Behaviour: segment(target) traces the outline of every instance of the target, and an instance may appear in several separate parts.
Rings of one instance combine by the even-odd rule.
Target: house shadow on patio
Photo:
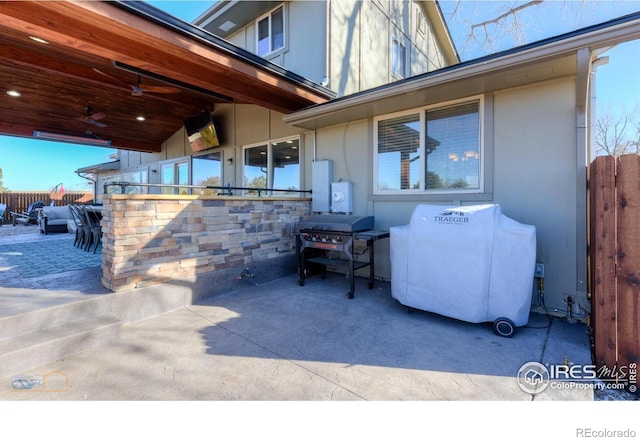
[[[461,375],[466,375],[462,384],[468,387],[451,390],[476,390],[484,384],[490,394],[497,377],[509,377],[509,390],[517,393],[519,389],[513,380],[521,366],[529,361],[559,363],[566,361],[590,365],[589,342],[585,325],[565,323],[557,318],[550,323],[545,315],[532,314],[528,326],[519,329],[513,339],[496,336],[490,324],[473,324],[418,310],[409,311],[392,298],[389,283],[377,281],[374,290],[367,290],[365,279],[357,278],[356,298],[347,300],[348,282],[343,275],[330,274],[326,280],[311,278],[304,287],[299,287],[296,278],[292,276],[255,287],[240,289],[196,304],[192,310],[213,323],[200,331],[210,355],[284,360],[299,364],[317,375],[333,380],[364,387],[369,383],[382,384],[392,391],[415,384],[414,388],[432,387],[439,377],[442,384],[455,384]]]

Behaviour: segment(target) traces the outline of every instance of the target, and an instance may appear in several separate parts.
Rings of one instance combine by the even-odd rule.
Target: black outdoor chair
[[[38,201],[33,203],[28,206],[27,210],[21,213],[12,211],[10,213],[12,219],[13,227],[17,224],[22,224],[26,226],[32,224],[37,224],[38,220],[38,212],[45,206],[42,201]]]
[[[0,226],[4,224],[4,214],[6,210],[7,205],[3,203],[0,203]]]
[[[73,205],[69,205],[76,228],[75,235],[74,246],[81,248],[89,241],[90,226],[87,222],[86,217],[83,210],[81,206]]]
[[[88,225],[87,238],[85,249],[88,252],[95,243],[93,254],[96,253],[99,244],[101,244],[102,232],[100,221],[100,215],[98,212],[87,206],[81,206],[80,209],[84,213],[85,221]]]

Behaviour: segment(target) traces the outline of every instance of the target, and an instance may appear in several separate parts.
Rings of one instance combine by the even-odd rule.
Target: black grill
[[[299,285],[303,287],[307,277],[318,271],[324,279],[327,266],[337,267],[341,269],[346,269],[350,282],[349,298],[353,299],[355,295],[355,270],[369,266],[369,290],[374,287],[374,257],[373,242],[379,239],[389,237],[389,232],[374,230],[374,216],[328,215],[317,215],[300,222],[297,237],[297,246],[299,281]],[[366,241],[366,250],[360,254],[354,254],[353,247],[355,241]],[[360,261],[358,257],[368,252],[368,260]]]

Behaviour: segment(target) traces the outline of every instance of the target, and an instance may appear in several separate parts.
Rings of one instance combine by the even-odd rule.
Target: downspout
[[[587,219],[588,215],[587,198],[587,178],[589,139],[589,107],[591,72],[591,52],[589,48],[582,48],[577,51],[576,70],[576,146],[575,154],[576,160],[576,268],[576,297],[573,312],[578,317],[585,315],[590,312],[590,303],[588,298],[587,263],[587,250],[588,240]]]
[[[331,29],[331,11],[332,5],[331,0],[327,0],[326,5],[327,5],[326,16],[326,25],[325,48],[325,76],[327,80],[326,84],[324,84],[327,88],[332,89],[331,62],[331,36],[332,38]],[[315,161],[315,154],[314,159]]]

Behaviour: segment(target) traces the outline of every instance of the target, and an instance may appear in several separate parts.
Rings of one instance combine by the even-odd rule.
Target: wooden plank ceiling
[[[32,137],[35,130],[112,140],[112,147],[131,150],[160,151],[160,144],[181,128],[185,119],[219,103],[255,104],[284,113],[289,113],[328,100],[328,96],[321,91],[249,60],[218,45],[118,5],[105,2],[29,1],[1,1],[0,7],[0,134]],[[11,89],[22,94],[17,99],[5,93]],[[33,37],[44,39],[46,43],[34,41]],[[134,92],[134,87],[143,88],[143,92]],[[145,117],[144,123],[135,119],[139,116]]]

